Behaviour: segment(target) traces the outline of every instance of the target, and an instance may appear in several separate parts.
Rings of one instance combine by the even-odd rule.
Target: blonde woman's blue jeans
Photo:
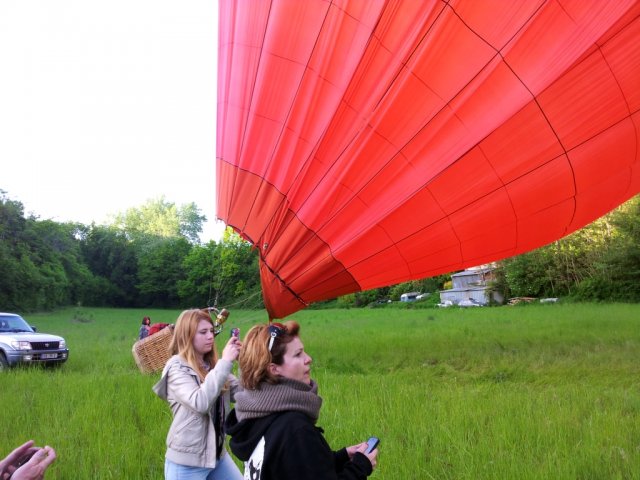
[[[239,470],[231,458],[230,454],[224,454],[217,463],[215,469],[207,468],[191,467],[177,464],[165,459],[165,480],[243,480],[243,475]]]

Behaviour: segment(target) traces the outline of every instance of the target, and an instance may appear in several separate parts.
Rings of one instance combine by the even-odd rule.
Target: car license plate
[[[46,353],[40,355],[41,359],[53,359],[57,358],[58,354],[56,353]]]

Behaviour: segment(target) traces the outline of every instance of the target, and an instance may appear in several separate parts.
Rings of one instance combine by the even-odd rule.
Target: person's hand
[[[10,476],[11,480],[43,480],[46,469],[56,460],[56,454],[53,448],[46,446],[45,447],[38,449],[26,463],[15,470],[15,472]]]
[[[39,479],[43,478],[44,472],[49,465],[55,460],[55,452],[49,446],[42,449],[33,446],[35,442],[31,440],[13,450],[5,459],[0,461],[0,480],[6,480],[10,478],[14,480],[26,480]]]
[[[227,343],[224,348],[222,354],[222,358],[228,361],[233,362],[237,360],[240,350],[242,343],[237,337],[232,336]]]
[[[0,479],[4,480],[9,478],[25,459],[37,451],[37,448],[33,447],[35,441],[30,440],[12,451],[9,455],[2,460],[0,460]]]
[[[346,449],[349,454],[349,448],[356,447],[354,452],[359,452],[366,456],[369,460],[371,464],[373,469],[375,469],[377,464],[378,449],[376,448],[369,453],[365,453],[367,449],[367,442],[362,443]],[[350,459],[352,456],[350,453]]]
[[[354,454],[358,451],[361,451],[361,448],[364,446],[365,451],[367,443],[365,442],[364,442],[359,444],[347,447],[346,448],[347,453],[350,460],[352,459]]]

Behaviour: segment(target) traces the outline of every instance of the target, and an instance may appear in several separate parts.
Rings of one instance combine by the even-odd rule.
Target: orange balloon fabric
[[[484,0],[432,1],[426,0],[220,0],[217,153],[217,215],[258,248],[264,298],[270,318],[282,318],[313,302],[353,292],[441,274],[516,255],[544,245],[575,231],[640,192],[640,1],[625,0]]]

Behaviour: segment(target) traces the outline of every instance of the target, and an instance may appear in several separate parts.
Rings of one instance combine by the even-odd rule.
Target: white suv
[[[19,315],[11,313],[0,313],[0,370],[20,364],[44,364],[51,365],[64,363],[68,358],[69,351],[66,347],[64,338],[50,334],[38,333]]]

